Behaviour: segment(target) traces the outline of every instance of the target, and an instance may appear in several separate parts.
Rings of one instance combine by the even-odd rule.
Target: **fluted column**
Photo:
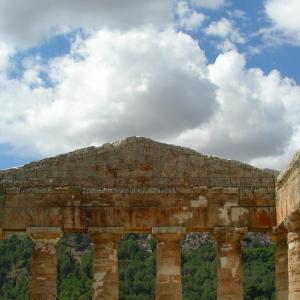
[[[300,300],[300,215],[297,214],[290,218],[285,219],[284,223],[285,227],[288,231],[287,239],[288,247],[288,281],[289,295],[288,300]]]
[[[123,231],[123,227],[90,227],[88,231],[93,243],[94,248],[93,263],[93,293],[92,300],[119,300],[118,268],[118,258],[117,254],[118,242],[122,237]]]
[[[287,238],[287,234],[286,230],[282,229],[278,229],[269,234],[270,238],[274,241],[275,245],[275,276],[276,296],[276,300],[288,300],[288,253]]]
[[[185,232],[185,228],[181,227],[152,227],[152,234],[153,238],[157,240],[156,251],[156,275],[155,298],[157,300],[182,300],[182,291],[181,268],[181,257],[180,242]]]
[[[213,236],[217,243],[217,300],[243,300],[243,279],[241,259],[241,246],[240,241],[243,239],[247,232],[247,228],[223,227],[215,227],[213,232]]]
[[[56,247],[57,243],[63,234],[61,228],[55,227],[31,227],[26,229],[27,233],[33,242],[33,247],[31,269],[31,275],[30,298],[32,300],[56,300],[57,292],[56,284],[57,278],[57,264]]]

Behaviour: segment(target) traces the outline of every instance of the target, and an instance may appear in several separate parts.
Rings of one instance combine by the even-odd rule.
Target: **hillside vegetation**
[[[154,299],[155,273],[155,242],[146,235],[135,235],[131,234],[125,236],[119,247],[120,300],[147,300]],[[68,234],[60,241],[58,248],[58,300],[84,300],[91,299],[92,251],[90,240],[86,235],[78,234]],[[194,236],[190,236],[183,245],[182,250],[183,300],[216,300],[216,277],[215,246],[212,242],[204,243],[200,241]],[[26,237],[20,238],[12,236],[6,240],[0,242],[0,300],[24,300],[29,298],[31,247],[31,241]],[[264,300],[275,299],[274,276],[274,246],[262,240],[256,240],[248,237],[243,243],[244,292],[246,300]]]

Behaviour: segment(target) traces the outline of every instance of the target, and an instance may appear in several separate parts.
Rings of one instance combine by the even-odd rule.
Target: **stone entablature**
[[[300,208],[300,150],[294,156],[286,170],[283,171],[279,176],[276,185],[276,191],[277,195],[276,202],[277,222],[278,226],[283,225],[284,219],[288,217],[297,212]]]
[[[85,232],[90,235],[94,245],[93,272],[93,299],[118,300],[118,278],[117,245],[123,234],[131,232],[149,232],[157,242],[156,275],[156,300],[181,300],[182,296],[180,249],[180,242],[186,232],[209,232],[217,243],[218,300],[240,300],[243,296],[240,241],[248,231],[270,232],[276,226],[275,195],[276,174],[271,171],[263,170],[235,161],[200,154],[190,149],[160,143],[144,138],[131,137],[113,144],[106,144],[101,147],[92,147],[31,163],[19,168],[0,171],[0,238],[4,238],[6,232],[26,231],[33,241],[31,299],[56,299],[56,243],[64,232]],[[292,274],[292,265],[287,272],[282,263],[276,270],[278,277],[276,285],[279,291],[277,299],[284,300],[287,293],[286,277],[288,272]],[[276,235],[278,247],[276,261],[281,262],[287,258],[287,249],[283,246],[284,236]]]
[[[20,168],[0,171],[0,200],[2,204],[2,211],[0,219],[0,226],[6,230],[24,230],[29,226],[48,226],[61,227],[65,231],[87,231],[88,227],[103,226],[123,226],[125,231],[151,232],[151,227],[164,226],[185,226],[188,231],[207,231],[216,226],[245,226],[252,230],[264,231],[275,226],[274,193],[275,176],[272,172],[261,170],[239,162],[203,155],[189,149],[155,142],[148,139],[133,137],[97,148],[91,147],[29,164]]]

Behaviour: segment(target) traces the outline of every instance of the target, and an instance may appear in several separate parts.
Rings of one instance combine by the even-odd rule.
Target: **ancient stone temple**
[[[278,254],[278,260],[276,265],[277,269],[276,272],[281,281],[282,285],[287,285],[288,295],[286,298],[280,298],[283,299],[296,300],[300,299],[300,151],[295,154],[295,155],[287,169],[279,175],[276,185],[276,205],[277,225],[275,229],[276,234],[278,237],[278,242],[282,244],[277,248]],[[288,266],[288,276],[283,276],[284,272],[282,268]]]
[[[222,300],[234,300],[243,299],[243,277],[241,263],[241,241],[247,233],[252,231],[269,233],[276,244],[276,279],[277,299],[300,299],[300,171],[299,154],[292,162],[288,170],[281,175],[277,183],[277,201],[275,190],[277,174],[268,170],[263,170],[235,161],[200,154],[190,149],[160,143],[144,138],[131,137],[116,143],[84,149],[31,163],[19,168],[0,171],[0,232],[3,239],[9,232],[26,232],[33,241],[31,299],[56,299],[56,274],[57,270],[56,245],[65,232],[84,232],[90,235],[94,247],[93,270],[93,299],[118,300],[118,263],[117,258],[118,242],[124,233],[150,233],[157,243],[155,300],[178,300],[182,298],[180,242],[187,232],[209,232],[217,244],[217,299]]]

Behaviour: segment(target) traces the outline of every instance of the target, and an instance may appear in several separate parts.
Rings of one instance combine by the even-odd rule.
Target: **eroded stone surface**
[[[213,237],[217,243],[217,300],[243,300],[243,278],[242,274],[241,253],[241,241],[247,233],[247,228],[219,227],[215,227],[213,233]]]
[[[59,240],[62,236],[62,232],[61,228],[46,228],[48,227],[40,228],[33,227],[31,228],[27,228],[27,232],[29,236],[33,242],[32,261],[31,266],[31,275],[30,298],[32,300],[56,300],[57,291],[56,290],[57,268],[56,245]]]
[[[118,258],[117,254],[118,242],[122,237],[123,231],[123,227],[111,228],[93,228],[89,228],[89,234],[92,240],[93,244],[94,253],[93,258],[93,282],[92,286],[93,292],[92,298],[95,300],[119,300],[118,269]]]
[[[289,295],[288,299],[293,300],[300,299],[300,212],[298,211],[291,214],[289,218],[285,218],[284,223],[285,228],[288,230],[287,238],[288,250],[288,283]]]
[[[270,238],[274,241],[276,246],[275,255],[275,276],[276,296],[276,300],[288,300],[288,254],[287,237],[287,233],[285,229],[281,229],[269,234]]]
[[[245,226],[251,229],[265,231],[275,225],[275,195],[274,191],[275,177],[272,172],[261,170],[239,162],[200,154],[190,149],[160,143],[144,138],[131,137],[114,144],[106,144],[101,147],[91,147],[28,164],[20,168],[0,171],[0,199],[1,203],[0,226],[7,230],[24,230],[29,226],[48,226],[62,227],[64,231],[86,231],[88,227],[123,227],[127,231],[151,232],[151,227],[162,226],[184,226],[189,231],[207,231],[216,226]]]
[[[300,299],[300,229],[296,231],[292,231],[288,233],[288,270],[289,290],[289,300],[293,300]]]
[[[289,217],[299,209],[300,205],[300,150],[294,156],[286,170],[283,171],[279,176],[276,185],[276,191],[277,195],[276,200],[277,224],[279,225],[283,223],[284,219]]]
[[[288,231],[287,239],[288,249],[288,286],[289,292],[288,299],[293,300],[300,299],[300,208],[300,150],[294,156],[291,162],[285,171],[282,172],[278,178],[276,185],[276,204],[277,228],[281,228],[284,226]],[[278,261],[276,267],[281,263]]]
[[[156,300],[181,300],[182,298],[181,264],[180,242],[185,232],[185,228],[181,227],[154,227],[152,230],[152,234],[153,238],[157,240],[156,249],[156,274],[155,297]]]

